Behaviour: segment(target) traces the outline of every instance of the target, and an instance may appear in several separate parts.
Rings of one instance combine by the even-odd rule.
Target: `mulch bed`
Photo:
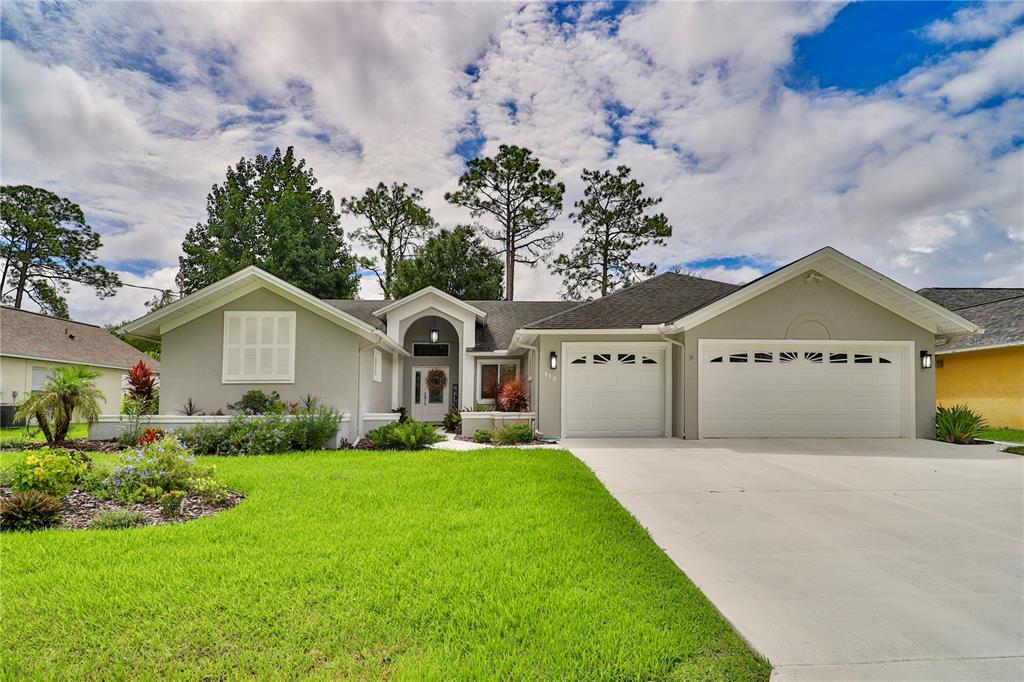
[[[553,444],[549,441],[544,441],[536,439],[534,439],[527,441],[522,441],[514,444],[508,445],[501,444],[485,443],[487,445],[492,445],[496,447],[510,447],[523,446],[546,445]],[[454,436],[455,440],[470,442],[475,442],[472,436],[459,434]]]
[[[87,529],[95,516],[104,511],[119,509],[142,512],[145,517],[145,525],[158,525],[185,522],[216,514],[236,506],[244,499],[244,495],[229,490],[229,498],[225,503],[216,505],[206,503],[199,495],[190,495],[184,498],[180,514],[169,517],[162,514],[159,502],[123,505],[113,501],[99,499],[85,491],[75,490],[61,501],[63,507],[61,528],[76,529]],[[0,488],[0,498],[12,495],[11,491],[6,488]]]
[[[79,452],[89,452],[112,453],[118,452],[124,449],[124,446],[118,444],[116,440],[102,440],[68,439],[58,446],[54,446],[55,449],[61,449]],[[5,449],[28,450],[34,450],[49,447],[45,442],[35,442],[31,443],[19,443],[3,446]]]

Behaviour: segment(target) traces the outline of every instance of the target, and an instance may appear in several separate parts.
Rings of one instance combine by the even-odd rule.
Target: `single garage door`
[[[912,388],[904,377],[906,346],[877,342],[716,342],[705,340],[700,343],[698,424],[701,437],[899,437],[903,435],[907,394]]]
[[[660,343],[626,345],[610,344],[563,344],[563,433],[565,437],[617,437],[666,436],[666,380],[667,362],[665,345]]]

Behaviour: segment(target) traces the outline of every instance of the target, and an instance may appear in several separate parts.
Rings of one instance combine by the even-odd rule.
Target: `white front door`
[[[911,418],[913,387],[912,376],[908,377],[908,352],[905,344],[886,342],[701,340],[698,379],[699,437],[897,437],[913,435]]]
[[[450,380],[448,367],[414,367],[412,369],[412,411],[411,416],[415,421],[432,422],[441,422],[448,411]],[[441,377],[443,386],[438,389],[436,381],[431,385],[431,377]]]
[[[563,344],[563,437],[665,437],[669,432],[666,389],[670,364],[666,344],[657,343],[595,343]]]

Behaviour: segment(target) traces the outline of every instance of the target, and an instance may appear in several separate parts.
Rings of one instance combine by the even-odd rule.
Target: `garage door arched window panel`
[[[829,353],[829,364],[846,364],[848,359],[847,353]]]
[[[593,364],[596,365],[603,365],[611,362],[611,353],[597,353],[592,356]]]
[[[758,364],[773,363],[773,353],[769,352],[754,352],[754,362]]]
[[[660,363],[657,358],[646,355],[642,355],[642,364],[649,365],[656,365]]]
[[[636,364],[636,358],[635,354],[629,353],[618,353],[617,358],[618,362],[622,364]]]
[[[746,353],[734,353],[729,355],[729,363],[748,363],[748,357]]]
[[[804,359],[812,363],[819,364],[823,363],[823,356],[822,352],[804,352],[803,355]]]
[[[587,364],[587,355],[576,355],[569,363],[575,365]]]

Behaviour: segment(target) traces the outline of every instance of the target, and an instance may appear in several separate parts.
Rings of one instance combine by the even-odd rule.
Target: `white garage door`
[[[666,369],[666,349],[662,343],[646,345],[592,344],[575,346],[567,344],[563,346],[563,433],[565,437],[597,437],[664,436],[666,425],[665,405]]]
[[[701,437],[898,437],[903,434],[906,391],[911,389],[904,377],[904,348],[893,344],[828,342],[720,342],[704,341],[700,344],[699,383],[699,431]]]

